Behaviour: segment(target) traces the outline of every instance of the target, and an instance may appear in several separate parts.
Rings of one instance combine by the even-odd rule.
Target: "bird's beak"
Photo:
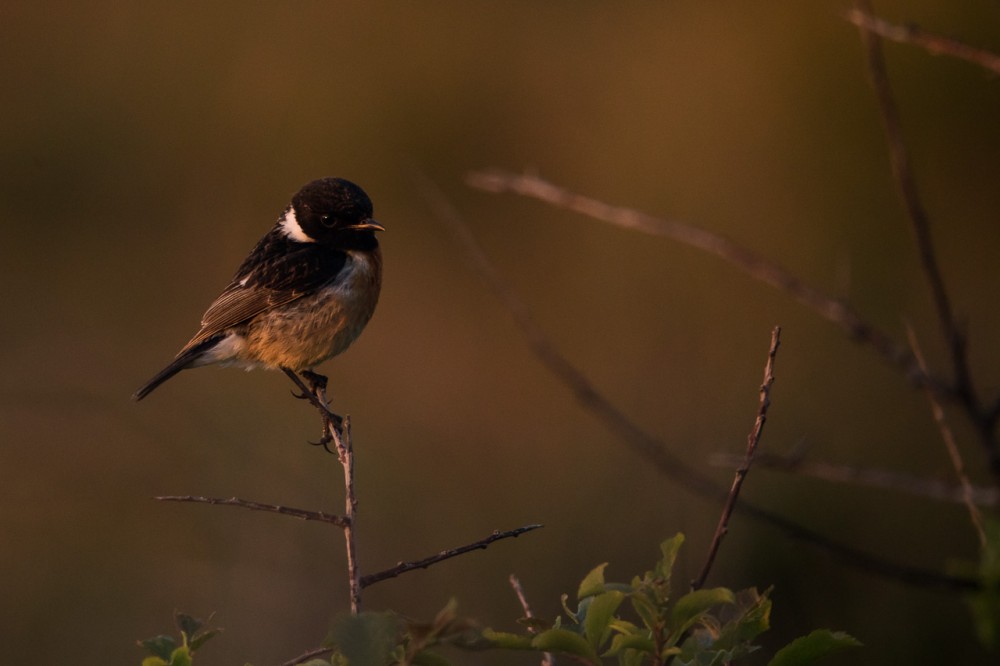
[[[358,230],[387,231],[384,227],[374,219],[367,219],[348,228],[354,230]]]

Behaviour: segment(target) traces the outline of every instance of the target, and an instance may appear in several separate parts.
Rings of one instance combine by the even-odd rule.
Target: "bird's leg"
[[[282,366],[282,371],[290,378],[300,391],[300,393],[292,392],[294,398],[304,400],[310,400],[313,398],[312,393],[305,385],[297,374],[292,370]]]
[[[329,448],[329,443],[334,440],[331,429],[336,429],[339,433],[343,423],[343,418],[329,409],[325,392],[328,378],[308,370],[298,373],[288,368],[282,367],[283,372],[291,379],[301,392],[291,394],[298,399],[307,400],[320,411],[323,427],[323,433],[319,442],[308,442],[313,446],[322,446],[328,453],[336,453]],[[310,386],[305,386],[307,381]]]

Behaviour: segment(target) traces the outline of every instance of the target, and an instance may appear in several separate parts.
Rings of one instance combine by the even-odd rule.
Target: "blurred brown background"
[[[858,33],[842,19],[849,2],[306,2],[46,3],[6,0],[0,8],[0,221],[0,341],[0,619],[4,663],[138,664],[135,640],[169,630],[174,608],[215,619],[226,630],[198,658],[206,664],[277,664],[317,644],[347,599],[341,533],[325,526],[229,508],[155,503],[153,494],[207,494],[339,512],[342,473],[332,459],[304,443],[318,434],[315,413],[288,396],[289,382],[279,374],[209,368],[181,374],[138,406],[128,396],[190,337],[202,312],[302,183],[327,174],[349,177],[370,192],[382,223],[386,271],[382,303],[360,343],[327,366],[335,403],[354,420],[361,565],[370,572],[533,521],[545,529],[367,590],[364,606],[427,618],[454,595],[462,612],[498,629],[512,629],[520,610],[506,577],[516,571],[538,613],[551,616],[591,566],[610,560],[609,579],[626,579],[654,563],[660,538],[685,531],[680,581],[696,576],[720,509],[675,487],[602,427],[531,356],[513,324],[428,207],[411,174],[414,164],[441,186],[553,340],[622,409],[689,463],[727,484],[732,472],[708,464],[714,453],[740,453],[754,416],[770,328],[784,329],[763,452],[784,453],[804,444],[815,459],[953,478],[924,398],[875,355],[787,298],[710,256],[510,196],[485,195],[462,184],[466,170],[490,166],[530,169],[590,196],[699,224],[772,257],[809,282],[849,299],[866,317],[904,340],[904,320],[913,324],[935,369],[948,367],[930,301],[892,181]],[[977,386],[991,400],[998,390],[1000,81],[971,65],[890,44],[886,58],[955,308],[967,319]],[[961,598],[862,575],[737,514],[709,583],[777,588],[768,649],[819,626],[847,630],[868,645],[839,663],[987,663]],[[976,539],[963,507],[759,470],[750,472],[744,497],[885,558],[938,570],[976,555]],[[878,2],[880,13],[1000,50],[1000,3]],[[984,457],[963,420],[951,415],[973,479],[989,484]],[[535,655],[457,655],[462,663],[537,663]]]

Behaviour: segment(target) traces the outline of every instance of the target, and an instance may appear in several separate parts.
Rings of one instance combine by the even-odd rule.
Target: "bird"
[[[309,182],[297,192],[269,232],[263,236],[237,270],[231,282],[205,311],[198,332],[183,346],[172,361],[133,394],[133,400],[140,400],[182,370],[214,364],[246,368],[280,369],[293,378],[298,372],[312,380],[325,379],[311,371],[316,365],[345,351],[356,340],[372,316],[381,291],[382,257],[376,234],[386,229],[374,219],[371,199],[356,183],[340,178],[323,178]]]

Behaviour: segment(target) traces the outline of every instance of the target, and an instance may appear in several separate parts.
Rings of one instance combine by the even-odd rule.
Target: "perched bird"
[[[215,364],[280,369],[292,374],[311,370],[315,365],[344,351],[358,336],[373,314],[380,292],[382,259],[375,233],[385,228],[373,219],[372,202],[363,190],[352,182],[337,178],[325,178],[303,185],[271,230],[260,240],[238,269],[230,284],[203,314],[200,330],[178,353],[174,360],[134,393],[133,398],[138,401],[183,369]]]

